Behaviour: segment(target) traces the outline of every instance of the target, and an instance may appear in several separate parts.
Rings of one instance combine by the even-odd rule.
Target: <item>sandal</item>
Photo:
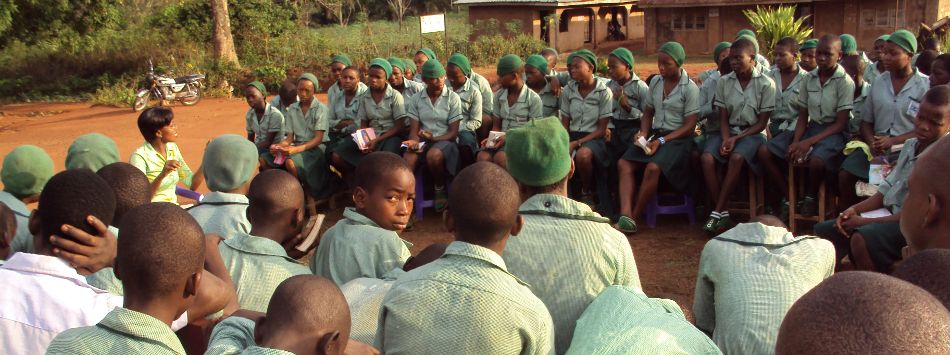
[[[636,233],[638,228],[636,222],[632,218],[625,216],[620,216],[616,224],[615,223],[615,228],[625,234],[632,234]]]
[[[437,212],[441,213],[446,209],[448,202],[446,194],[444,190],[435,190],[435,196],[434,207]]]

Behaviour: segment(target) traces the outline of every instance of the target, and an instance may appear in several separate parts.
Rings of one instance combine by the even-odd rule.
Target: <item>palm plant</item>
[[[785,37],[793,37],[799,44],[809,38],[813,31],[813,29],[804,23],[808,16],[795,18],[795,6],[761,7],[757,6],[755,10],[743,10],[743,13],[747,18],[757,34],[760,44],[764,44],[763,52],[768,54],[768,58],[772,58],[772,52],[775,45],[779,40]]]

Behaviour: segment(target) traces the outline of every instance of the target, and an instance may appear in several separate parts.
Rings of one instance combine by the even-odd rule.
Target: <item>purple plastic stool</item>
[[[694,201],[686,194],[662,195],[658,193],[650,200],[645,212],[648,227],[652,229],[656,227],[656,215],[663,215],[686,214],[688,217],[690,225],[695,224],[695,214]]]
[[[416,221],[418,222],[423,220],[424,213],[423,209],[429,207],[434,207],[436,201],[432,200],[424,200],[425,184],[424,176],[426,172],[420,168],[417,168],[414,173],[415,181],[415,194],[414,205]]]

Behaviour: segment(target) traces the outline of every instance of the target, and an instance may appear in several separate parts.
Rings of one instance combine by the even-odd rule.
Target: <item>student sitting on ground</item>
[[[248,84],[244,91],[245,98],[248,105],[250,107],[246,114],[245,121],[245,128],[247,132],[247,139],[255,144],[259,155],[267,151],[271,145],[279,143],[283,138],[283,132],[285,128],[284,116],[278,108],[273,106],[266,101],[267,91],[263,84],[259,81],[255,81]]]
[[[47,182],[53,174],[53,164],[52,160],[43,149],[33,145],[20,145],[5,156],[0,174],[0,180],[3,184],[3,189],[0,193],[0,202],[5,204],[16,214],[17,224],[17,232],[10,246],[9,257],[18,252],[33,252],[33,234],[30,230],[28,221],[32,213],[27,205],[38,201],[40,194]]]
[[[398,279],[384,299],[380,313],[376,347],[386,354],[444,354],[448,353],[523,354],[549,354],[553,347],[554,336],[552,322],[547,309],[526,285],[508,271],[501,255],[510,236],[515,239],[523,227],[523,220],[518,211],[519,202],[516,183],[506,172],[495,164],[479,162],[461,172],[452,186],[445,227],[456,237],[440,259],[407,273]]]
[[[520,235],[508,240],[503,257],[510,272],[531,285],[531,289],[545,304],[554,320],[557,352],[562,354],[569,347],[576,321],[583,311],[602,290],[611,285],[641,287],[632,249],[624,235],[611,227],[607,219],[592,211],[588,205],[567,198],[567,182],[574,171],[570,157],[568,133],[556,118],[532,120],[523,127],[509,131],[507,138],[509,171],[518,183],[522,202],[519,212],[526,221]],[[577,259],[592,261],[578,263]]]
[[[830,242],[816,237],[794,237],[776,217],[764,215],[755,218],[749,223],[741,224],[709,241],[704,248],[700,260],[693,310],[697,327],[710,335],[725,354],[769,354],[774,350],[780,324],[789,308],[802,295],[833,273],[834,267],[833,257],[834,251]]]
[[[206,355],[284,353],[303,355],[342,355],[347,348],[347,342],[350,332],[349,312],[342,294],[337,287],[328,280],[313,275],[300,275],[289,278],[278,285],[268,305],[266,314],[252,312],[240,311],[216,325],[211,335]]]
[[[845,255],[850,255],[851,262],[856,269],[889,273],[895,263],[901,259],[901,251],[907,244],[901,230],[899,222],[907,192],[908,178],[914,168],[921,165],[917,163],[918,157],[938,140],[950,133],[950,87],[942,86],[930,90],[922,99],[915,120],[915,130],[916,138],[911,138],[906,141],[896,164],[874,195],[844,210],[837,219],[820,223],[815,226],[815,234],[834,242],[837,251],[836,260],[840,262]],[[887,216],[864,217],[862,214],[882,209],[887,209]],[[926,176],[931,179],[941,175]]]
[[[0,267],[4,264],[5,260],[11,253],[11,244],[17,232],[17,223],[15,214],[5,203],[0,203]]]
[[[950,249],[950,217],[947,217],[950,204],[950,185],[945,182],[946,167],[950,165],[950,139],[941,138],[921,156],[906,181],[907,191],[904,201],[900,221],[901,233],[906,237],[908,256],[929,249]]]
[[[86,168],[94,172],[105,166],[120,161],[117,145],[111,138],[99,133],[89,133],[76,138],[68,148],[65,163],[66,169]]]
[[[889,276],[867,272],[845,272],[831,277],[800,298],[791,308],[782,323],[775,351],[777,355],[796,354],[946,354],[950,352],[950,314],[940,302],[926,291],[911,284]]]
[[[200,203],[189,208],[188,212],[195,218],[206,234],[215,234],[227,239],[235,235],[246,234],[250,229],[250,224],[246,216],[248,203],[247,192],[253,176],[258,170],[258,154],[253,143],[237,135],[229,134],[217,137],[208,144],[204,152],[202,167],[210,191]]]
[[[496,72],[499,76],[499,81],[501,88],[495,96],[491,131],[507,132],[511,129],[520,127],[532,119],[541,118],[543,105],[540,97],[526,85],[523,80],[525,65],[518,56],[510,54],[500,58]],[[481,150],[478,154],[478,161],[491,161],[507,169],[507,161],[505,151],[505,137],[503,136],[493,141],[489,141],[490,137],[482,140],[480,146]]]
[[[143,171],[151,183],[152,202],[167,202],[177,204],[176,186],[181,182],[188,186],[191,190],[195,190],[203,183],[204,177],[200,170],[195,174],[185,161],[179,148],[176,143],[178,136],[178,129],[174,121],[174,115],[171,109],[166,107],[155,107],[147,109],[140,114],[138,120],[138,128],[146,142],[134,151],[130,158],[130,164]]]
[[[947,273],[950,268],[950,250],[944,249],[930,249],[913,255],[900,263],[892,275],[893,276],[918,286],[926,290],[936,297],[946,306],[950,306],[950,278],[947,277]]]
[[[356,207],[348,207],[344,210],[342,220],[325,232],[309,264],[314,274],[328,278],[338,285],[342,285],[351,280],[362,277],[380,278],[389,271],[404,264],[409,257],[411,244],[400,238],[398,234],[405,229],[412,211],[415,194],[415,179],[409,166],[395,154],[384,152],[368,154],[356,171],[353,201]]]
[[[114,353],[167,353],[184,354],[184,349],[171,327],[176,318],[180,317],[195,304],[203,280],[202,273],[205,256],[205,240],[200,226],[184,211],[176,205],[165,203],[156,203],[137,207],[128,213],[119,228],[124,231],[123,236],[119,239],[115,270],[125,289],[124,306],[112,309],[98,324],[67,330],[54,337],[47,350],[47,354]]]

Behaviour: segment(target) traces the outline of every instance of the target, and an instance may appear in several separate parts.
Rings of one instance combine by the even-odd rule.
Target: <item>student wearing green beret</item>
[[[99,133],[89,133],[76,138],[68,148],[65,163],[66,169],[76,169],[83,168],[88,169],[94,172],[105,166],[119,161],[119,156],[118,149],[115,142],[109,137]]]
[[[557,115],[559,110],[559,100],[552,90],[552,84],[548,78],[548,62],[540,55],[532,55],[527,58],[524,66],[525,74],[525,83],[532,91],[539,95],[542,102],[542,112],[541,117],[549,117]]]
[[[841,42],[838,36],[829,34],[822,37],[816,51],[818,63],[818,69],[809,73],[802,83],[798,100],[799,117],[794,131],[788,131],[776,136],[759,150],[758,156],[772,182],[769,186],[777,186],[781,194],[785,199],[781,205],[781,218],[786,214],[788,190],[786,164],[794,162],[807,163],[808,167],[807,182],[800,212],[806,216],[814,216],[818,211],[816,198],[821,181],[825,178],[826,171],[835,171],[840,163],[845,141],[845,133],[853,104],[854,83],[838,62],[841,55]]]
[[[345,177],[349,177],[353,171],[367,154],[377,151],[383,151],[400,154],[400,143],[405,139],[406,123],[406,113],[404,97],[390,85],[386,78],[392,78],[394,69],[386,59],[380,58],[374,58],[370,63],[368,71],[368,91],[360,96],[359,110],[356,117],[361,129],[373,128],[377,137],[368,142],[365,150],[361,150],[353,139],[344,140],[340,147],[334,152],[332,157],[334,166],[342,172]]]
[[[923,96],[929,88],[929,79],[910,64],[911,56],[917,49],[917,38],[907,30],[899,30],[890,35],[885,45],[882,59],[888,71],[877,77],[872,85],[861,116],[860,131],[861,138],[870,148],[870,156],[862,150],[857,150],[848,155],[842,165],[839,174],[839,187],[844,188],[850,186],[842,195],[841,207],[845,207],[858,202],[854,190],[854,184],[858,181],[868,181],[869,177],[870,160],[876,157],[887,157],[889,162],[897,159],[899,152],[892,151],[892,147],[901,145],[908,139],[914,137],[914,120]]]
[[[327,139],[325,139],[327,152],[333,153],[341,143],[352,139],[351,135],[359,125],[356,119],[360,104],[360,98],[368,89],[366,85],[361,82],[362,78],[361,72],[357,67],[349,66],[342,71],[339,78],[338,84],[340,88],[340,93],[334,97],[328,97],[328,116],[327,116],[329,128]]]
[[[142,171],[151,182],[152,202],[167,202],[177,204],[176,187],[180,181],[192,190],[196,190],[203,182],[204,178],[200,168],[197,172],[193,172],[186,162],[177,144],[178,132],[177,126],[174,122],[174,114],[170,108],[164,107],[156,107],[147,109],[140,114],[137,123],[139,130],[145,141],[142,145],[133,152],[130,158],[130,164]]]
[[[639,217],[650,200],[656,194],[661,174],[679,191],[685,191],[688,187],[690,178],[689,153],[700,107],[699,90],[682,67],[686,57],[683,46],[676,42],[667,42],[660,47],[657,61],[660,74],[649,84],[649,98],[646,103],[640,131],[633,139],[645,138],[651,153],[647,154],[640,146],[631,146],[618,162],[620,206],[621,215],[616,226],[623,233],[634,233],[638,230],[634,219]],[[635,177],[636,171],[643,171],[644,177],[634,205]]]
[[[873,84],[877,77],[886,71],[883,60],[883,54],[885,47],[885,45],[890,36],[888,33],[877,38],[874,43],[873,50],[869,52],[872,63],[866,67],[864,74],[864,81],[870,84]]]
[[[312,73],[304,73],[297,81],[297,94],[300,100],[288,107],[288,114],[285,118],[286,130],[286,136],[280,143],[271,146],[266,161],[271,167],[279,166],[274,161],[275,157],[279,155],[286,157],[283,163],[286,170],[298,178],[304,186],[306,192],[311,196],[318,199],[327,196],[332,190],[332,182],[324,151],[327,133],[329,129],[328,108],[316,99],[315,95],[320,86],[318,81]]]
[[[10,256],[18,252],[33,252],[33,236],[29,229],[29,220],[32,212],[27,205],[38,201],[41,192],[46,183],[53,175],[53,161],[43,149],[33,145],[21,145],[14,149],[4,157],[0,177],[3,184],[3,189],[0,193],[0,202],[8,206],[14,213],[17,225],[17,231],[10,245]]]
[[[707,70],[700,73],[698,77],[699,83],[703,83],[711,77],[719,74],[719,64],[724,60],[729,57],[729,49],[731,45],[731,42],[724,41],[719,43],[714,47],[712,59],[715,65],[715,67]]]
[[[607,168],[612,161],[604,138],[613,112],[613,95],[604,82],[596,79],[594,75],[597,66],[595,54],[588,50],[580,50],[571,54],[568,59],[572,81],[566,86],[560,96],[560,116],[563,124],[570,134],[570,147],[577,171],[575,178],[580,188],[580,201],[591,206],[595,205],[592,192],[595,164],[599,164],[600,168]]]
[[[408,146],[403,155],[410,167],[414,170],[421,154],[424,162],[433,178],[435,187],[435,207],[437,211],[444,211],[448,199],[445,189],[446,175],[454,175],[458,170],[459,150],[456,142],[463,118],[461,101],[458,95],[446,86],[446,70],[436,59],[425,63],[422,68],[422,74],[425,78],[426,90],[410,97],[406,103],[407,114],[411,121],[408,140],[402,143]]]
[[[392,70],[391,76],[388,78],[390,86],[395,90],[401,94],[404,98],[408,98],[425,89],[425,84],[415,81],[411,79],[412,72],[410,71],[411,65],[403,59],[395,57],[390,57],[388,60],[391,66]]]
[[[546,60],[548,70],[544,72],[545,76],[555,76],[559,73],[557,72],[558,56],[558,52],[553,48],[548,48],[542,49],[539,55]]]
[[[277,109],[286,118],[288,106],[298,101],[296,90],[296,80],[289,78],[284,80],[278,91],[278,95],[275,95],[270,102],[270,105]]]
[[[738,39],[743,36],[749,37],[749,38],[755,45],[757,53],[758,51],[759,45],[758,43],[757,34],[753,31],[749,29],[743,29],[738,31],[735,39]],[[756,54],[755,60],[759,68],[764,72],[769,70],[772,67],[767,58],[760,54]]]
[[[809,39],[804,41],[800,48],[801,56],[799,64],[801,68],[807,72],[811,72],[817,68],[816,51],[818,43],[818,39]]]
[[[720,135],[712,134],[708,136],[701,159],[704,178],[708,191],[718,192],[714,207],[703,229],[708,233],[719,233],[734,226],[727,208],[729,199],[739,182],[740,174],[746,166],[753,173],[757,174],[761,173],[756,157],[757,150],[766,140],[764,132],[771,113],[775,108],[776,96],[776,88],[774,82],[767,73],[763,73],[754,61],[756,50],[751,40],[746,37],[741,37],[731,45],[730,60],[734,72],[718,79],[714,102],[720,113],[719,123]],[[719,164],[725,164],[725,177],[721,179],[718,172]]]
[[[612,135],[609,145],[613,156],[621,156],[632,144],[634,134],[639,131],[645,103],[649,96],[649,87],[634,73],[634,56],[628,49],[620,47],[611,52],[608,57],[608,71],[611,79],[606,86],[612,91],[613,102],[612,129]]]
[[[417,82],[421,83],[425,83],[422,73],[422,67],[427,61],[432,60],[438,60],[433,50],[429,48],[422,48],[416,51],[411,61],[410,62],[415,64],[414,72],[415,76],[411,78]]]
[[[460,53],[455,53],[448,60],[448,64],[446,68],[446,76],[448,80],[450,90],[457,94],[461,102],[462,118],[457,141],[463,162],[470,162],[474,160],[479,148],[479,141],[477,132],[483,124],[491,125],[491,122],[483,122],[483,108],[484,102],[476,81],[469,78],[472,73],[469,59]]]
[[[266,102],[265,99],[267,92],[263,84],[259,81],[253,81],[245,89],[245,98],[247,103],[250,108],[246,114],[246,122],[245,126],[247,133],[247,139],[255,144],[260,155],[268,151],[269,147],[274,144],[279,143],[282,138],[284,128],[284,116],[278,109]]]
[[[866,64],[860,56],[854,55],[843,57],[840,63],[855,84],[854,101],[853,108],[850,117],[847,132],[848,139],[855,137],[860,138],[860,128],[861,116],[866,106],[867,98],[869,96],[871,85],[863,80],[863,73],[865,72]]]
[[[523,78],[525,65],[517,55],[507,54],[500,59],[497,66],[497,73],[501,88],[495,95],[494,101],[495,105],[491,131],[505,132],[525,125],[528,121],[542,117],[542,102],[540,97],[525,84]],[[507,169],[507,160],[505,150],[505,137],[503,136],[496,140],[489,142],[488,138],[483,139],[480,144],[481,150],[478,155],[478,161],[491,161]]]
[[[841,34],[839,37],[842,43],[842,56],[845,57],[845,56],[858,55],[857,46],[857,42],[854,36],[850,34]]]
[[[333,56],[329,65],[329,72],[330,76],[329,81],[333,84],[327,89],[328,102],[334,100],[336,96],[340,95],[341,89],[339,81],[343,70],[347,67],[352,66],[352,62],[349,56],[345,54],[338,54]]]
[[[227,134],[218,137],[211,141],[205,149],[202,166],[207,184],[210,191],[198,204],[186,209],[206,233],[219,235],[224,239],[249,232],[251,226],[246,215],[248,203],[248,189],[254,174],[258,169],[257,149],[251,142],[237,135]]]
[[[719,70],[716,74],[712,75],[700,85],[699,93],[701,102],[698,119],[697,130],[701,133],[693,138],[695,147],[704,147],[711,136],[719,136],[721,140],[720,121],[720,109],[714,104],[717,84],[722,77],[732,73],[732,67],[730,61],[727,59],[719,63]],[[690,159],[692,166],[701,166],[701,161],[702,149],[693,149],[690,153]],[[718,191],[707,190],[708,197],[709,201],[715,201],[718,197]]]
[[[771,114],[769,128],[770,137],[775,137],[786,131],[794,131],[799,113],[797,102],[800,92],[801,84],[809,73],[798,64],[799,46],[793,38],[785,37],[776,44],[774,51],[776,68],[770,71],[770,75],[777,88],[775,107]]]

